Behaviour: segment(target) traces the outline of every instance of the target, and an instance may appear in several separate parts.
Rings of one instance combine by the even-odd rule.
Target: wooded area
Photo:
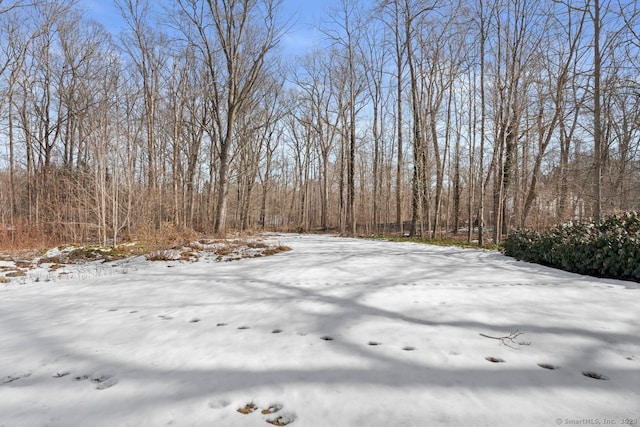
[[[333,230],[347,235],[406,234],[433,237],[455,234],[471,240],[499,242],[510,229],[525,227],[544,229],[556,223],[640,208],[640,13],[636,1],[508,0],[342,0],[328,13],[320,29],[325,38],[305,56],[286,55],[281,43],[293,23],[278,0],[176,0],[162,5],[150,0],[115,0],[127,30],[115,35],[89,18],[73,0],[0,1],[0,244],[15,245],[21,240],[114,243],[173,230],[190,230],[221,235],[232,230]]]

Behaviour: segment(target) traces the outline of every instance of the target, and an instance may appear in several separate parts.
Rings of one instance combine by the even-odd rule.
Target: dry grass
[[[18,270],[10,272],[9,272],[5,274],[5,277],[10,278],[18,277],[22,277],[26,276],[26,272],[23,270]]]
[[[17,221],[13,229],[0,227],[0,251],[11,256],[28,253],[36,252],[38,249],[56,246],[63,243],[63,240],[54,234],[48,231],[45,225],[33,226],[24,226],[21,222]]]
[[[156,250],[146,255],[146,259],[150,261],[195,261],[199,258],[197,253],[187,248],[182,248],[180,249]]]
[[[134,245],[123,245],[115,247],[108,246],[88,245],[72,245],[61,248],[64,249],[57,255],[49,257],[41,257],[39,263],[68,264],[79,263],[89,261],[101,260],[107,262],[138,255],[140,254],[140,249]]]
[[[121,236],[121,244],[110,246],[87,243],[70,243],[59,238],[53,233],[47,231],[45,227],[24,229],[18,226],[10,231],[0,229],[0,259],[14,263],[10,269],[0,269],[1,280],[6,283],[9,277],[24,276],[28,270],[35,268],[39,264],[50,264],[50,271],[54,271],[67,265],[95,261],[106,262],[136,256],[144,256],[151,261],[180,261],[191,262],[196,261],[204,254],[213,254],[217,261],[233,261],[247,258],[269,256],[282,252],[289,251],[289,247],[265,241],[253,234],[243,233],[235,233],[228,238],[210,237],[197,233],[191,229],[178,227],[172,223],[166,222],[158,226],[150,223],[141,225],[134,230],[130,230],[129,234]],[[60,248],[54,256],[45,256],[49,248]]]
[[[214,239],[199,238],[183,246],[153,251],[147,255],[147,259],[153,261],[193,261],[198,259],[201,254],[214,254],[217,261],[234,261],[246,258],[250,258],[268,256],[290,250],[287,246],[269,243],[259,240],[254,237],[233,237],[235,238],[223,239],[218,238]]]
[[[278,245],[277,247],[271,248],[266,249],[263,253],[265,257],[266,256],[273,255],[282,252],[286,252],[291,250],[291,248],[283,245]]]

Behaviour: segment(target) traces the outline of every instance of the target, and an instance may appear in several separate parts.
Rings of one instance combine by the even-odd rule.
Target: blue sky
[[[292,17],[290,32],[282,39],[282,46],[284,51],[292,55],[307,53],[322,37],[322,34],[314,28],[327,18],[325,12],[329,7],[337,4],[339,0],[283,0],[284,15]],[[103,24],[109,30],[114,33],[120,32],[122,26],[118,12],[112,0],[79,0],[79,6],[87,12],[87,16]]]

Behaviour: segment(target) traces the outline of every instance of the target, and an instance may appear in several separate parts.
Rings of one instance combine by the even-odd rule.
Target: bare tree
[[[211,86],[209,90],[212,118],[212,125],[216,130],[210,133],[216,137],[218,168],[214,224],[214,233],[224,234],[227,209],[227,196],[231,149],[234,142],[234,133],[241,112],[245,110],[253,91],[267,64],[269,53],[278,45],[284,29],[278,19],[279,0],[177,0],[181,29],[187,39],[197,50],[206,65]]]
[[[395,59],[395,73],[396,83],[395,88],[396,104],[395,119],[397,146],[396,150],[395,189],[395,218],[400,236],[404,234],[403,227],[402,204],[404,166],[403,115],[403,106],[404,76],[406,64],[405,56],[407,52],[407,42],[404,38],[407,32],[403,28],[406,23],[403,19],[403,6],[400,0],[382,0],[380,8],[388,12],[385,18],[388,27],[392,28],[393,38],[392,42]]]
[[[303,57],[297,69],[293,72],[291,77],[296,84],[304,92],[302,103],[310,110],[307,114],[310,119],[309,125],[313,128],[317,144],[319,167],[321,177],[320,200],[320,228],[326,230],[329,226],[330,159],[331,154],[339,137],[339,131],[338,126],[341,115],[339,112],[340,108],[335,105],[339,96],[343,92],[334,90],[339,87],[340,78],[337,74],[339,58],[334,49],[328,49],[323,51],[317,50]]]
[[[122,16],[128,25],[128,32],[124,33],[122,45],[135,64],[142,79],[145,112],[147,160],[147,179],[149,188],[153,191],[158,186],[157,177],[158,170],[157,163],[157,143],[155,134],[161,69],[166,59],[164,49],[160,47],[163,36],[152,29],[150,21],[150,4],[148,0],[116,0],[116,4],[119,8]]]
[[[360,2],[356,1],[341,0],[339,8],[332,17],[336,31],[325,31],[331,42],[340,47],[339,53],[343,56],[344,66],[346,95],[345,100],[346,113],[343,118],[345,135],[347,143],[346,155],[347,185],[346,222],[348,235],[356,235],[355,182],[356,142],[356,118],[358,111],[362,108],[359,98],[364,90],[364,85],[360,77],[362,72],[362,65],[360,44],[363,37],[364,25],[364,16]]]
[[[480,192],[478,214],[477,218],[478,226],[478,244],[481,248],[484,244],[485,195],[485,186],[483,182],[485,174],[485,163],[484,156],[485,152],[486,124],[486,45],[488,37],[488,33],[493,13],[493,9],[486,10],[484,0],[479,0],[477,6],[477,23],[479,27],[479,69],[480,111],[480,132],[479,163],[479,182]],[[472,223],[468,225],[472,227]]]
[[[550,35],[543,45],[548,55],[554,55],[554,58],[545,58],[544,63],[547,68],[545,78],[546,87],[540,89],[544,92],[539,94],[538,101],[539,109],[535,125],[538,133],[538,146],[530,181],[525,198],[521,221],[521,225],[524,226],[536,196],[537,184],[539,179],[543,159],[561,121],[564,121],[563,115],[565,111],[565,99],[570,88],[569,83],[573,80],[571,72],[579,58],[584,22],[587,15],[582,11],[575,11],[568,7],[562,20],[557,20],[556,25],[543,32]],[[545,120],[545,111],[549,102],[553,108],[549,118]],[[564,11],[553,10],[558,14]],[[553,16],[558,19],[558,15]]]
[[[601,99],[602,58],[601,51],[601,29],[602,25],[601,18],[601,7],[600,0],[593,0],[593,8],[589,6],[589,13],[591,18],[593,34],[593,121],[594,125],[593,132],[594,147],[593,160],[594,199],[593,206],[593,215],[596,222],[600,222],[602,211],[602,122]]]
[[[371,124],[371,130],[373,139],[372,192],[371,196],[372,202],[371,208],[372,212],[372,225],[375,235],[380,233],[380,208],[381,164],[381,155],[384,131],[383,109],[385,100],[384,89],[384,76],[387,63],[386,51],[383,45],[384,39],[384,31],[381,32],[376,20],[370,20],[365,36],[365,41],[359,46],[362,50],[361,56],[364,62],[367,85],[367,93],[372,105],[373,113]]]
[[[15,2],[0,9],[0,37],[7,41],[2,44],[0,64],[0,78],[6,75],[6,86],[3,92],[3,102],[0,102],[0,112],[3,112],[4,100],[6,100],[8,128],[9,170],[9,226],[14,230],[17,211],[16,164],[16,152],[14,110],[14,98],[19,80],[25,71],[25,65],[32,43],[39,35],[41,28],[33,26],[33,22],[25,22],[18,7],[21,2]]]

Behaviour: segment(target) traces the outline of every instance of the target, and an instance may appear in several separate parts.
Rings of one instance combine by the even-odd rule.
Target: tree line
[[[640,12],[635,1],[575,0],[339,0],[328,10],[318,29],[323,36],[307,54],[291,57],[282,44],[296,22],[279,0],[177,0],[163,4],[146,0],[114,0],[125,28],[116,35],[88,17],[75,0],[0,1],[0,240],[7,244],[31,236],[49,241],[90,241],[108,244],[178,229],[223,235],[230,230],[334,230],[346,235],[399,233],[433,238],[454,235],[471,240],[499,242],[512,228],[545,228],[559,222],[600,217],[610,213],[640,208],[640,55]]]

